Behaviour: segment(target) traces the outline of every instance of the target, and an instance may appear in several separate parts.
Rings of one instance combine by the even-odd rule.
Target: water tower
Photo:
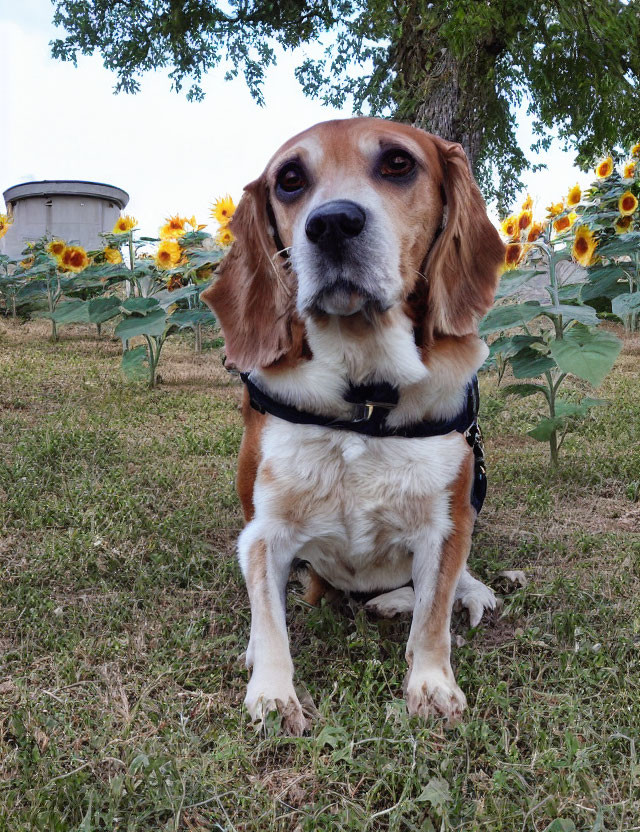
[[[15,258],[19,257],[27,242],[37,239],[45,235],[78,242],[87,249],[96,249],[102,247],[101,232],[111,231],[121,211],[128,204],[129,196],[124,190],[107,184],[75,180],[47,180],[20,184],[8,188],[3,194],[8,215],[14,221],[0,242],[0,252]]]

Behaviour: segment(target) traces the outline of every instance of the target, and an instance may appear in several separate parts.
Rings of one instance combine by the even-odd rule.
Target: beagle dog
[[[246,187],[230,226],[236,239],[220,267],[218,279],[201,295],[218,318],[224,333],[227,363],[241,371],[246,382],[243,407],[244,433],[239,455],[237,486],[246,521],[238,542],[238,555],[251,603],[251,628],[245,663],[252,671],[244,703],[253,721],[261,721],[269,710],[279,711],[283,732],[299,736],[307,726],[294,686],[285,612],[286,583],[294,560],[306,561],[314,579],[309,596],[319,597],[325,587],[376,595],[367,607],[387,616],[407,609],[414,613],[405,654],[409,666],[404,690],[409,714],[457,721],[466,703],[450,664],[450,617],[455,600],[468,608],[472,626],[496,603],[492,592],[465,569],[476,513],[470,499],[474,476],[474,452],[455,420],[465,408],[472,382],[489,351],[477,335],[477,323],[492,304],[504,247],[491,222],[461,146],[406,125],[370,117],[323,122],[288,140],[270,160],[261,176]]]

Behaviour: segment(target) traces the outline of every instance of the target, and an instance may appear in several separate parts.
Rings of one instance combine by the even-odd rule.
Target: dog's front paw
[[[458,686],[450,669],[446,674],[440,669],[432,668],[418,672],[415,668],[410,672],[406,685],[406,702],[409,715],[425,718],[434,717],[442,717],[446,719],[447,727],[451,727],[459,721],[467,704],[465,695]]]
[[[277,711],[281,719],[281,729],[284,734],[292,736],[301,736],[307,727],[307,723],[291,680],[271,677],[267,674],[258,674],[254,673],[249,682],[244,703],[255,726],[260,728],[264,723],[265,717],[272,712]]]
[[[470,627],[475,627],[479,625],[485,611],[494,610],[499,602],[491,589],[473,576],[466,570],[461,577],[456,589],[454,598],[456,609],[464,608],[468,611]]]

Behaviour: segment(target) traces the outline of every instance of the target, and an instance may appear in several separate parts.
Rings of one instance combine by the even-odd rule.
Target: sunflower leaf
[[[640,292],[635,292],[631,293],[625,293],[619,295],[612,300],[612,310],[619,318],[623,319],[631,313],[640,311]]]
[[[583,306],[564,304],[545,306],[541,308],[542,313],[551,317],[555,317],[562,316],[566,322],[572,320],[578,321],[583,324],[594,326],[599,323],[595,310],[589,306]]]
[[[166,313],[163,309],[159,308],[143,316],[133,315],[123,319],[116,327],[114,334],[118,337],[125,341],[137,336],[144,335],[152,337],[161,337],[164,333],[167,322],[167,317]]]
[[[595,387],[599,386],[613,366],[622,346],[622,342],[613,334],[605,330],[594,330],[580,324],[577,324],[564,334],[564,338],[550,343],[551,354],[563,372],[572,374],[589,382]]]
[[[480,322],[478,331],[481,336],[485,336],[497,332],[510,329],[517,326],[521,326],[525,324],[542,313],[542,308],[537,301],[526,302],[526,303],[493,307]]]
[[[142,381],[147,378],[149,363],[147,349],[146,345],[141,345],[132,349],[126,350],[122,356],[121,367],[123,373],[129,380],[136,381]]]

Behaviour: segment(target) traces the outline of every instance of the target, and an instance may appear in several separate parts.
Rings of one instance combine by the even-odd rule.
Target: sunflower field
[[[520,210],[500,223],[506,246],[504,267],[494,306],[480,324],[480,335],[494,336],[487,365],[496,369],[500,382],[508,368],[516,381],[503,388],[504,393],[524,397],[541,394],[547,412],[528,433],[534,439],[549,443],[552,462],[557,464],[558,452],[567,433],[590,409],[607,403],[591,396],[559,395],[565,379],[578,379],[598,388],[609,373],[622,347],[619,337],[600,325],[608,319],[620,320],[628,331],[637,331],[640,314],[640,226],[637,218],[640,193],[640,142],[632,147],[627,160],[618,159],[618,169],[611,154],[595,165],[595,180],[585,193],[576,184],[564,198],[548,206],[545,219],[533,220],[533,200],[528,196]],[[514,301],[512,297],[526,290],[529,281],[544,276],[549,303],[536,300]],[[570,276],[563,280],[557,268],[562,262],[575,264],[584,270],[584,279],[575,280],[575,270],[564,270]]]
[[[171,334],[189,328],[194,331],[196,352],[202,347],[202,328],[217,323],[209,309],[200,302],[200,294],[210,283],[214,269],[234,239],[228,226],[235,209],[232,198],[226,196],[213,203],[212,214],[219,227],[215,236],[204,231],[205,225],[177,214],[166,219],[157,238],[136,235],[137,219],[128,215],[120,215],[111,232],[103,234],[104,246],[100,250],[86,251],[82,246],[56,238],[42,238],[28,244],[19,262],[0,254],[0,297],[5,313],[17,318],[44,317],[50,319],[52,341],[58,340],[58,326],[68,324],[93,324],[100,335],[102,325],[108,321],[116,323],[115,334],[123,343],[122,370],[128,378],[136,380],[148,379],[151,388],[156,384],[158,363],[163,344]],[[10,219],[0,214],[0,238],[8,230]]]

